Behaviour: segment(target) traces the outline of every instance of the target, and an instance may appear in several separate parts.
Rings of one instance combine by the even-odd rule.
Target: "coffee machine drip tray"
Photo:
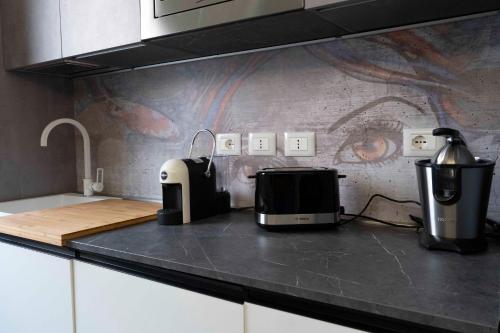
[[[481,252],[487,250],[487,242],[485,237],[474,239],[452,239],[435,236],[429,234],[421,231],[419,234],[419,241],[422,246],[427,249],[432,250],[441,250],[457,252],[463,254],[467,254]]]

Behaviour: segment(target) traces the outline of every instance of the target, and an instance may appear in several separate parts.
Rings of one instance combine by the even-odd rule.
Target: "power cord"
[[[490,232],[486,232],[485,234],[487,237],[495,239],[500,240],[500,223],[491,219],[487,218],[486,220],[486,224],[490,227],[491,231]]]
[[[384,195],[378,193],[371,196],[361,211],[357,214],[346,213],[342,212],[340,215],[352,217],[346,220],[341,220],[338,226],[346,224],[351,222],[359,218],[363,218],[368,220],[386,225],[396,227],[410,229],[415,229],[418,233],[423,227],[423,219],[419,217],[409,214],[410,219],[415,223],[415,225],[403,224],[396,223],[379,219],[374,217],[368,216],[363,214],[368,208],[373,200],[378,197],[379,197],[392,202],[403,204],[411,203],[420,206],[420,202],[412,200],[400,200],[394,199]],[[487,237],[493,238],[500,239],[500,223],[494,221],[490,219],[487,219],[487,224],[492,228],[492,232],[486,234]],[[247,207],[231,208],[232,211],[238,212],[247,210],[255,208],[253,206],[249,206]]]
[[[346,213],[342,212],[341,215],[345,216],[349,216],[352,218],[345,220],[341,220],[338,226],[346,224],[351,222],[359,218],[362,218],[379,223],[391,226],[396,227],[411,229],[415,229],[419,230],[423,225],[421,218],[416,217],[412,215],[409,216],[413,221],[417,223],[416,225],[402,224],[392,222],[379,219],[374,217],[368,216],[363,214],[368,208],[373,200],[378,197],[397,203],[404,204],[411,203],[420,206],[420,204],[418,201],[410,200],[400,200],[394,199],[384,195],[376,193],[371,196],[363,208],[358,214],[354,214]],[[248,207],[232,208],[231,211],[243,211],[254,208],[253,206]]]
[[[345,216],[353,216],[357,218],[362,218],[379,223],[395,227],[405,228],[414,229],[421,227],[418,225],[400,224],[382,220],[380,219],[364,215],[357,214],[347,214],[346,212]],[[351,220],[343,221],[342,224],[344,224],[353,221],[353,219],[349,219]]]
[[[379,197],[392,202],[403,204],[409,203],[414,204],[420,206],[420,202],[413,200],[400,200],[394,199],[384,195],[376,193],[371,196],[361,211],[357,214],[343,213],[342,215],[346,216],[350,216],[351,218],[346,220],[342,220],[338,225],[343,225],[352,222],[358,218],[362,218],[373,221],[379,223],[391,226],[396,227],[411,229],[419,229],[422,227],[422,223],[420,223],[410,215],[413,221],[417,223],[416,225],[402,224],[392,222],[383,220],[362,214],[367,210],[371,203],[375,198]]]

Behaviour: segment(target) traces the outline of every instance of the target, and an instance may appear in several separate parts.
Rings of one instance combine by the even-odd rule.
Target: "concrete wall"
[[[348,177],[341,181],[341,202],[349,212],[357,212],[371,194],[376,192],[399,198],[417,199],[418,192],[413,158],[402,157],[402,129],[406,127],[427,127],[450,126],[462,130],[473,152],[484,157],[497,158],[500,136],[500,15],[479,19],[313,45],[154,68],[74,81],[76,117],[85,124],[91,133],[95,166],[106,168],[105,185],[107,194],[159,198],[158,169],[166,159],[185,157],[191,137],[198,128],[211,128],[218,132],[243,132],[243,152],[247,149],[246,134],[251,131],[273,131],[278,133],[279,154],[275,157],[250,157],[245,155],[217,161],[218,167],[228,167],[230,189],[234,205],[243,206],[253,204],[253,181],[246,178],[259,168],[274,166],[309,165],[335,167]],[[282,132],[287,130],[304,130],[317,132],[317,156],[313,158],[287,158],[283,156]],[[406,213],[416,210],[378,201],[370,213],[382,217],[406,221]],[[490,211],[494,214],[500,211],[500,179],[497,175],[493,186]],[[77,150],[79,178],[82,154]]]

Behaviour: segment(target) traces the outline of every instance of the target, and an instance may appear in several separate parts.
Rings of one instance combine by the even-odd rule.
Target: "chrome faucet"
[[[104,171],[101,167],[97,169],[97,176],[96,182],[93,182],[91,175],[90,141],[89,135],[87,131],[83,125],[79,122],[73,119],[65,118],[60,118],[49,123],[44,129],[41,135],[40,143],[41,147],[47,147],[47,143],[48,137],[53,128],[61,124],[70,124],[76,127],[80,132],[83,138],[84,152],[84,171],[83,186],[84,196],[92,196],[96,192],[101,192],[103,189],[103,181]]]

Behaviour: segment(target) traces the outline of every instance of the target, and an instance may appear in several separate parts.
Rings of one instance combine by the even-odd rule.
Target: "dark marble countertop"
[[[266,232],[255,225],[252,212],[239,212],[219,216],[181,226],[160,226],[155,221],[73,240],[69,246],[79,250],[187,273],[329,304],[459,332],[498,332],[500,313],[500,243],[491,241],[489,250],[483,254],[466,256],[447,252],[431,252],[419,247],[415,231],[384,226],[366,222],[355,222],[335,229],[303,232]]]

